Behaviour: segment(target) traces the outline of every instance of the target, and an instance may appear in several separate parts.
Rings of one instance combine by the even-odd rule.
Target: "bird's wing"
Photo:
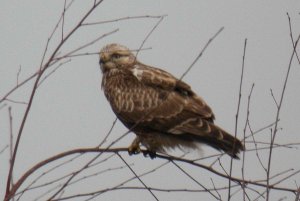
[[[177,79],[167,72],[151,67],[146,67],[140,65],[138,69],[131,69],[132,73],[137,79],[128,79],[127,88],[121,91],[117,98],[123,103],[118,104],[121,106],[116,113],[123,123],[128,125],[129,127],[136,122],[143,126],[148,125],[153,128],[159,128],[166,131],[177,125],[179,125],[190,118],[205,120],[205,122],[213,122],[214,115],[210,107],[198,96],[192,91],[189,85]],[[130,80],[134,83],[130,86]]]
[[[156,113],[166,113],[169,117],[168,112],[164,111],[166,107],[171,114],[176,113],[180,113],[181,111],[186,110],[196,114],[198,116],[212,122],[214,119],[214,115],[211,109],[202,98],[198,96],[194,93],[189,85],[182,81],[174,77],[174,76],[167,72],[157,68],[147,66],[139,63],[133,71],[133,73],[144,86],[145,90],[149,90],[152,93],[157,93],[164,101],[157,107],[163,109]]]

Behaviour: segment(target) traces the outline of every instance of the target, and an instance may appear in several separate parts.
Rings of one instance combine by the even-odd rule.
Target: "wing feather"
[[[144,90],[150,89],[148,93],[157,93],[160,100],[166,99],[162,102],[160,101],[159,109],[154,113],[159,116],[164,115],[169,116],[174,112],[178,115],[178,108],[181,112],[183,110],[187,110],[209,121],[213,122],[215,117],[211,109],[202,98],[198,96],[192,91],[190,86],[183,81],[179,80],[169,73],[160,69],[144,65],[145,64],[137,63],[131,71],[138,71],[137,78],[143,85]],[[154,107],[158,107],[155,104]],[[179,109],[183,106],[183,109]],[[173,98],[175,101],[174,103]]]

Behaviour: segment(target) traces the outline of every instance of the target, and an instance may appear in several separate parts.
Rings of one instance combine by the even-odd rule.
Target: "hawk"
[[[234,158],[238,158],[238,153],[245,148],[240,141],[221,128],[214,124],[215,117],[211,109],[202,98],[193,91],[189,85],[165,71],[158,68],[148,66],[138,61],[134,54],[127,47],[117,44],[109,44],[102,48],[100,52],[100,66],[103,74],[102,85],[105,95],[118,119],[131,131],[135,133],[136,137],[128,149],[129,154],[136,154],[140,152],[140,144],[146,147],[147,151],[151,158],[155,157],[157,152],[166,153],[167,150],[177,148],[183,149],[188,148],[195,149],[199,148],[199,143],[206,144],[220,151],[224,152]]]

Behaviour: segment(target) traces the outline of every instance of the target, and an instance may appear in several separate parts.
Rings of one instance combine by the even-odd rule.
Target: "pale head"
[[[133,66],[134,63],[136,59],[132,52],[126,47],[118,44],[108,44],[101,49],[100,54],[100,59],[99,63],[102,71],[104,73],[110,70],[120,68]]]

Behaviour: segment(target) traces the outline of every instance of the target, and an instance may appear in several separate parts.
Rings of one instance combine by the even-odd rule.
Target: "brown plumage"
[[[177,147],[182,148],[198,148],[197,143],[203,143],[228,154],[234,158],[238,158],[237,154],[245,148],[240,141],[213,123],[214,119],[214,115],[211,109],[202,98],[196,95],[191,89],[189,85],[176,78],[169,73],[160,69],[148,66],[139,62],[131,51],[126,47],[116,44],[109,44],[100,51],[100,66],[103,74],[102,87],[106,96],[119,120],[129,129],[134,132],[137,136],[129,148],[129,153],[140,153],[140,144],[145,146],[149,152],[150,156],[154,157],[156,152],[164,152],[168,149]]]

